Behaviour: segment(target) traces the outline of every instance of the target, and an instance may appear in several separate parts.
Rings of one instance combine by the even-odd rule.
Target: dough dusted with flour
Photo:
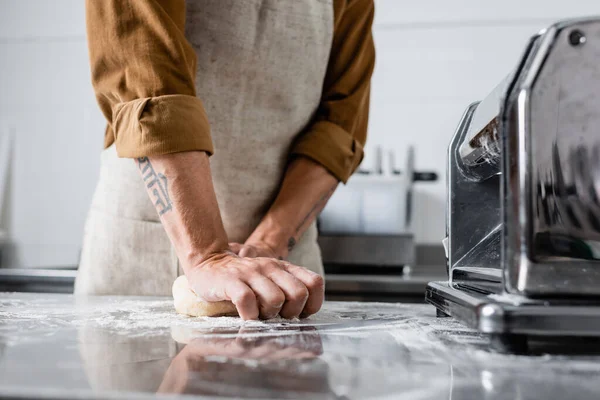
[[[238,312],[234,304],[229,301],[209,302],[200,299],[190,287],[186,277],[183,275],[177,278],[174,282],[172,288],[175,309],[177,313],[192,316],[209,316],[213,317],[218,316],[237,316]]]

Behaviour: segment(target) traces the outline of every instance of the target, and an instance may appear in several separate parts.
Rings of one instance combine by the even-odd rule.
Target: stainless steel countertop
[[[348,399],[545,399],[552,398],[587,399],[597,397],[600,386],[600,356],[583,355],[522,357],[493,354],[486,349],[488,340],[451,319],[437,319],[433,307],[426,305],[328,302],[319,314],[302,321],[241,322],[238,318],[201,319],[176,316],[169,298],[77,297],[69,295],[13,294],[0,293],[0,397],[21,398],[145,398],[159,392],[167,396],[182,392],[197,397]]]

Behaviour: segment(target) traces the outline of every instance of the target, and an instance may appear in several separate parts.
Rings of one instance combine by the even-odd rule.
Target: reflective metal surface
[[[600,180],[600,169],[594,167],[598,160],[593,158],[600,140],[600,18],[561,22],[550,27],[533,41],[508,91],[502,113],[501,131],[504,139],[503,156],[503,200],[506,276],[505,287],[510,292],[536,296],[551,295],[600,295],[600,288],[599,255],[600,233],[597,215],[598,208],[597,185]]]
[[[600,18],[591,18],[557,23],[532,38],[517,68],[483,101],[470,106],[462,119],[449,147],[448,181],[448,253],[450,282],[454,279],[453,268],[490,268],[490,273],[495,276],[494,268],[503,270],[502,289],[509,293],[535,297],[576,296],[600,296],[600,67]]]
[[[522,357],[500,355],[487,352],[488,340],[452,319],[435,317],[435,308],[425,305],[358,303],[328,303],[320,313],[305,321],[279,321],[242,323],[236,318],[192,319],[175,315],[170,300],[158,298],[76,298],[66,295],[0,294],[0,396],[35,398],[43,394],[48,398],[144,398],[158,393],[167,397],[182,394],[204,398],[232,397],[239,398],[372,399],[519,399],[552,398],[589,399],[596,395],[600,385],[596,377],[600,371],[600,356],[590,355],[590,349],[575,348],[571,355]]]
[[[507,88],[512,79],[510,74],[483,100],[478,104],[459,146],[458,152],[462,164],[464,165],[463,172],[474,179],[479,180],[484,180],[494,175],[499,173],[500,159],[500,136],[498,130],[499,119],[501,103]]]
[[[540,336],[588,336],[597,337],[600,330],[600,303],[591,303],[582,299],[578,300],[538,300],[525,297],[496,294],[487,294],[471,290],[458,284],[450,284],[446,282],[433,282],[428,285],[426,296],[429,302],[445,313],[451,315],[460,315],[462,320],[472,327],[482,332],[492,334],[506,334]]]
[[[450,280],[454,279],[452,271],[456,268],[489,268],[500,269],[500,245],[501,223],[499,193],[500,177],[495,173],[496,167],[487,163],[470,165],[465,164],[460,153],[462,144],[466,141],[469,134],[469,129],[480,103],[474,103],[468,107],[460,122],[456,132],[450,144],[448,152],[447,183],[448,189],[447,210],[448,263]],[[467,175],[466,170],[472,171]]]
[[[449,282],[433,282],[428,285],[427,298],[440,312],[463,320],[470,326],[493,335],[492,342],[506,349],[525,350],[529,334],[540,337],[574,335],[600,337],[600,17],[560,22],[532,37],[516,69],[483,101],[469,106],[449,146],[447,233]],[[490,300],[491,296],[519,300],[516,304],[496,299]]]
[[[564,263],[569,258],[592,260],[600,258],[598,251],[600,243],[600,204],[598,197],[600,186],[599,150],[600,145],[600,71],[597,64],[600,59],[600,24],[581,23],[556,33],[552,45],[558,49],[550,53],[545,67],[539,73],[538,80],[531,92],[531,155],[532,173],[530,190],[533,196],[534,240],[533,257],[538,260]],[[569,40],[571,32],[583,32],[591,38],[582,45],[572,45]],[[550,109],[558,116],[549,127],[546,117]],[[552,133],[546,131],[551,125]]]

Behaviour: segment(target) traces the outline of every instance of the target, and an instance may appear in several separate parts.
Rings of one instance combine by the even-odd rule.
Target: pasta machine
[[[449,145],[447,173],[447,235],[446,240],[448,281],[429,283],[425,299],[437,308],[438,316],[452,316],[490,336],[492,347],[505,352],[525,352],[531,340],[571,337],[600,337],[600,17],[563,21],[553,25],[531,38],[516,68],[483,101],[469,105]]]

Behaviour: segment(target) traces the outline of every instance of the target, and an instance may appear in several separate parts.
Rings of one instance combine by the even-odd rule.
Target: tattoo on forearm
[[[295,246],[297,242],[295,237],[300,236],[303,232],[303,230],[309,221],[310,223],[314,217],[320,213],[325,206],[328,200],[330,199],[337,187],[337,184],[324,194],[313,206],[309,212],[298,226],[296,229],[294,236],[289,239],[288,244],[288,251],[291,251]]]
[[[323,195],[314,205],[296,229],[296,233],[300,233],[301,229],[314,217],[324,208],[327,202],[334,192],[338,185],[336,185]]]
[[[141,172],[143,180],[146,185],[147,189],[151,191],[153,198],[154,196],[153,202],[160,216],[172,210],[172,204],[168,192],[168,182],[166,176],[160,173],[156,173],[150,161],[147,157],[140,157],[142,158],[137,158],[138,166]]]
[[[295,247],[296,243],[296,241],[294,237],[291,237],[288,242],[287,248],[288,246],[288,251],[290,251]]]

